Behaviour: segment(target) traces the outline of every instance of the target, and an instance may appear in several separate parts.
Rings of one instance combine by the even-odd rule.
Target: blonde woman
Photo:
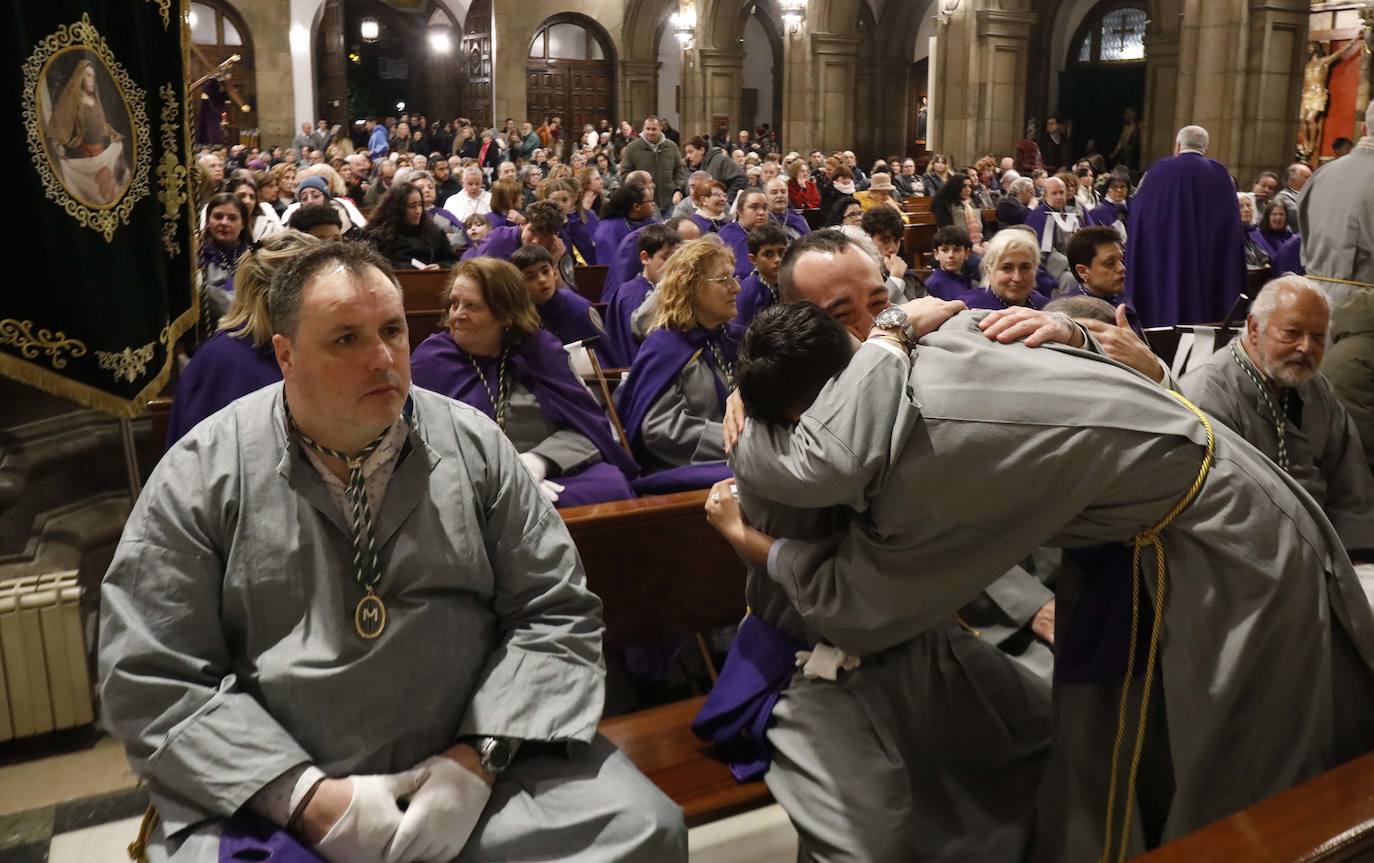
[[[704,482],[709,476],[727,476],[722,425],[727,394],[734,388],[733,372],[736,344],[726,325],[737,316],[736,300],[739,290],[733,252],[712,236],[685,244],[672,254],[655,291],[656,306],[646,336],[626,379],[616,393],[622,420],[637,460],[647,472],[712,464],[703,471],[688,471],[691,480]],[[705,486],[688,483],[677,489]]]
[[[1050,299],[1036,290],[1038,269],[1040,264],[1040,249],[1033,232],[1018,226],[998,232],[988,243],[982,261],[983,285],[972,288],[958,297],[969,309],[998,309],[1023,306],[1040,310]]]
[[[272,345],[266,298],[267,288],[272,276],[281,265],[304,249],[320,241],[312,236],[289,229],[267,237],[239,259],[233,275],[232,301],[228,311],[220,320],[218,332],[198,348],[177,383],[166,444],[169,448],[198,423],[238,398],[282,379]]]

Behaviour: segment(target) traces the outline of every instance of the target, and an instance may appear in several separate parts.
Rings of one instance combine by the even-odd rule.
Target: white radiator
[[[24,577],[0,583],[0,716],[0,742],[88,724],[93,721],[92,695],[80,616],[81,589],[75,571]]]

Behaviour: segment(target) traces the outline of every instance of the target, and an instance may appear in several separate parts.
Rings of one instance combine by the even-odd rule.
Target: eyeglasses
[[[738,286],[740,281],[737,275],[732,274],[727,276],[706,278],[705,281],[713,283],[717,282],[722,283],[728,283],[732,282]]]

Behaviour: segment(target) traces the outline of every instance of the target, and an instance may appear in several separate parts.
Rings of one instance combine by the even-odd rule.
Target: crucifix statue
[[[1301,121],[1297,153],[1298,160],[1308,163],[1317,152],[1320,145],[1324,118],[1329,100],[1328,84],[1332,66],[1352,55],[1365,44],[1364,32],[1340,51],[1323,55],[1323,43],[1313,42],[1308,45],[1308,58],[1303,75],[1303,87],[1301,99]]]

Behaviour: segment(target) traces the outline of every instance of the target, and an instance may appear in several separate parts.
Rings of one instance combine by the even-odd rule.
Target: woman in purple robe
[[[988,243],[982,263],[983,285],[969,290],[958,297],[971,309],[999,309],[1020,306],[1040,309],[1049,299],[1035,290],[1041,250],[1030,232],[1015,229],[1001,231]]]
[[[238,398],[282,379],[271,341],[272,334],[267,311],[267,287],[276,269],[305,248],[319,242],[315,237],[293,230],[284,230],[262,240],[256,248],[241,257],[234,273],[235,289],[229,310],[219,323],[218,332],[199,347],[178,380],[174,395],[166,443],[168,449],[200,422]]]
[[[520,453],[520,459],[548,499],[562,507],[633,498],[629,482],[640,470],[614,438],[608,421],[572,370],[568,356],[556,337],[541,328],[539,315],[528,295],[522,273],[508,262],[486,257],[463,262],[455,268],[449,295],[448,330],[434,334],[417,347],[411,359],[412,382],[481,410],[498,423]]]
[[[647,187],[640,183],[633,182],[624,184],[610,195],[602,211],[595,235],[595,246],[609,254],[619,250],[625,237],[638,228],[661,221],[655,216],[654,199]],[[618,272],[613,261],[607,261],[611,265],[603,286],[603,302],[626,279],[634,275]]]
[[[637,460],[650,476],[635,485],[641,493],[649,493],[642,483],[656,480],[655,493],[705,487],[710,476],[727,477],[722,422],[728,393],[733,387],[733,366],[736,347],[726,325],[736,317],[739,283],[731,250],[707,237],[684,244],[671,256],[655,293],[657,303],[649,332],[616,396],[622,422]]]
[[[1270,258],[1276,257],[1280,249],[1294,234],[1288,223],[1288,216],[1285,202],[1278,200],[1270,202],[1265,208],[1260,224],[1257,238]]]
[[[741,281],[749,276],[753,268],[749,258],[748,237],[750,232],[768,223],[769,219],[769,209],[767,195],[762,189],[747,188],[738,195],[735,207],[736,221],[724,226],[718,233],[721,241],[729,246],[735,257],[735,275]]]
[[[727,200],[725,186],[714,180],[698,183],[692,193],[692,201],[697,211],[689,216],[703,234],[717,233],[730,222],[727,210]]]
[[[1248,268],[1261,268],[1270,265],[1271,255],[1265,242],[1260,235],[1260,226],[1255,223],[1255,203],[1253,194],[1241,192],[1237,194],[1246,264]]]

